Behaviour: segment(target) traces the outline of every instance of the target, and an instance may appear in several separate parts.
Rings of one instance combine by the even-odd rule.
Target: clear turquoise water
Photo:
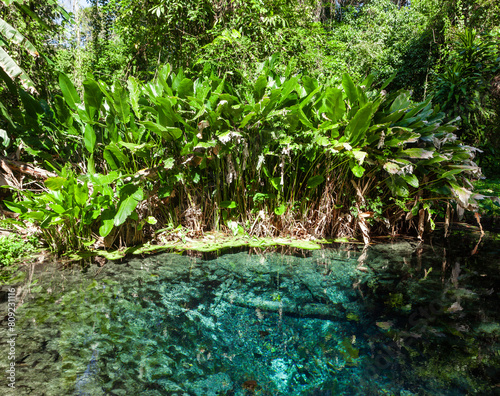
[[[17,312],[16,331],[16,395],[369,395],[495,395],[500,383],[500,331],[498,312],[500,244],[494,241],[481,242],[476,253],[471,255],[478,239],[458,238],[453,241],[417,247],[414,243],[385,244],[362,250],[353,246],[339,246],[312,252],[294,251],[295,255],[280,252],[252,253],[247,251],[206,258],[175,254],[164,254],[88,268],[84,273],[75,269],[58,270],[52,265],[35,268],[30,276],[37,281]],[[5,317],[2,323],[2,356],[7,356]],[[19,293],[27,292],[27,281],[15,286]],[[8,360],[2,357],[0,367],[4,373]]]

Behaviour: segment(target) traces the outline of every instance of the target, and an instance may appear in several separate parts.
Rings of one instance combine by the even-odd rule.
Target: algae
[[[148,243],[118,250],[104,250],[100,249],[89,252],[78,252],[68,255],[69,260],[80,260],[95,256],[100,256],[110,260],[118,260],[130,255],[139,255],[169,251],[185,252],[186,251],[211,252],[220,252],[227,249],[248,247],[249,248],[271,248],[281,246],[287,246],[298,249],[307,250],[317,250],[330,242],[324,239],[312,241],[310,240],[299,240],[291,238],[267,238],[243,236],[234,236],[218,233],[207,233],[201,238],[196,239],[186,238],[173,241],[164,241],[160,244],[154,244]]]

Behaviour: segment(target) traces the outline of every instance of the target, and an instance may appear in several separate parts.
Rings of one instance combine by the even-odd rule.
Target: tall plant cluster
[[[13,121],[12,128],[21,129],[35,123],[44,125],[51,144],[45,156],[59,174],[44,181],[43,191],[20,191],[19,199],[5,204],[22,218],[38,225],[54,250],[81,249],[96,243],[110,247],[141,242],[145,235],[155,230],[183,226],[196,233],[217,229],[252,235],[360,236],[367,242],[374,233],[396,232],[403,224],[414,225],[420,235],[431,221],[438,203],[453,202],[460,209],[469,209],[474,202],[469,178],[481,172],[473,161],[475,149],[457,141],[455,122],[445,122],[445,115],[428,100],[421,103],[412,102],[409,92],[400,91],[388,94],[382,89],[372,89],[372,76],[356,85],[347,73],[340,84],[333,80],[324,84],[309,76],[291,73],[291,67],[282,74],[275,71],[272,58],[260,65],[259,77],[251,85],[234,87],[226,78],[219,78],[208,66],[196,80],[186,77],[181,67],[176,73],[168,66],[161,68],[153,81],[143,83],[131,76],[126,85],[115,82],[112,86],[89,77],[84,83],[83,98],[64,74],[59,77],[61,96],[56,96],[53,107],[41,106],[25,92],[26,118]]]
[[[455,33],[452,47],[446,56],[446,60],[436,74],[433,84],[433,90],[436,100],[451,117],[461,117],[461,137],[486,151],[487,155],[482,158],[498,158],[500,153],[500,141],[498,137],[499,130],[498,125],[499,97],[497,83],[500,74],[500,30],[482,33],[472,28],[466,28]]]

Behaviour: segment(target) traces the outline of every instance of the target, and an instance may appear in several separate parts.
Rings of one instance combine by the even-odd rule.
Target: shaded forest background
[[[500,20],[500,6],[495,0],[371,0],[367,1],[341,0],[320,1],[316,0],[291,1],[287,0],[197,0],[175,1],[90,0],[86,8],[74,1],[71,17],[62,15],[54,0],[24,1],[31,13],[27,15],[22,9],[1,4],[0,15],[39,48],[41,56],[32,57],[18,45],[13,56],[32,79],[40,96],[47,99],[57,88],[57,71],[62,70],[71,77],[76,86],[80,89],[88,73],[109,83],[133,76],[145,81],[153,78],[159,66],[169,62],[175,69],[182,66],[186,75],[199,74],[208,63],[221,77],[228,72],[233,83],[256,79],[259,72],[259,63],[277,54],[277,66],[284,72],[288,64],[292,63],[292,73],[306,73],[322,81],[349,72],[354,79],[361,80],[372,72],[380,82],[397,73],[388,90],[403,88],[412,90],[415,100],[422,100],[431,93],[451,116],[462,116],[462,132],[469,141],[486,149],[485,162],[498,151],[498,98],[500,94],[500,78],[498,74],[498,43]],[[474,29],[474,36],[467,42],[464,36],[466,29]],[[1,95],[7,100],[8,92],[4,84]]]

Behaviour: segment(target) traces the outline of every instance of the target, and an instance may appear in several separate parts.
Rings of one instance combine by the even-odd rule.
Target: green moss
[[[293,248],[308,250],[317,250],[322,248],[322,244],[329,243],[325,240],[309,241],[286,238],[261,238],[242,236],[237,237],[220,234],[215,235],[207,234],[204,238],[194,240],[189,239],[174,241],[166,241],[161,244],[155,245],[149,243],[120,250],[107,251],[105,250],[98,250],[91,252],[81,252],[73,253],[67,257],[75,261],[88,258],[94,256],[102,256],[109,260],[117,260],[129,255],[139,255],[151,253],[156,253],[167,250],[182,252],[186,251],[215,252],[226,249],[243,247],[258,248],[262,248],[282,246],[289,246]]]

